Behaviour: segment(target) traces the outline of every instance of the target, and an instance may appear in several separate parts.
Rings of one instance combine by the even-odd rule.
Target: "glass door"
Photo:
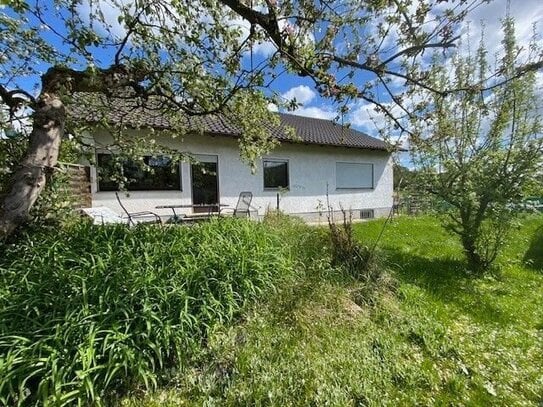
[[[218,211],[219,196],[218,185],[218,161],[217,156],[195,156],[198,162],[191,164],[192,192],[192,202],[194,206],[193,211],[197,213]]]

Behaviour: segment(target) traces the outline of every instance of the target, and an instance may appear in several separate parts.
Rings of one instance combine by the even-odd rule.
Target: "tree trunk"
[[[468,261],[468,266],[470,270],[475,272],[479,272],[485,269],[485,263],[483,259],[480,255],[477,250],[476,239],[474,235],[470,233],[466,233],[461,236],[461,239],[465,254]]]
[[[39,98],[33,118],[33,127],[27,152],[20,166],[13,175],[11,183],[11,189],[6,196],[0,209],[0,240],[7,238],[19,226],[26,220],[31,208],[46,184],[47,175],[57,163],[60,145],[63,134],[66,117],[65,107],[58,96],[48,93],[43,93]]]

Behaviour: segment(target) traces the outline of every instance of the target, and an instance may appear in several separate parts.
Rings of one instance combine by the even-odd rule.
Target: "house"
[[[328,205],[337,212],[342,208],[351,211],[353,219],[387,216],[393,204],[393,171],[391,153],[383,141],[350,128],[341,126],[331,121],[279,113],[281,126],[272,130],[272,135],[283,142],[269,154],[258,160],[256,173],[252,173],[250,167],[240,159],[238,143],[239,131],[223,117],[217,115],[193,118],[191,125],[202,130],[178,139],[157,131],[153,134],[158,143],[170,149],[191,152],[199,163],[182,162],[173,166],[168,156],[145,157],[143,161],[154,170],[150,172],[141,171],[125,162],[124,169],[134,181],[128,185],[129,197],[123,197],[123,203],[129,211],[153,210],[163,217],[173,214],[169,209],[155,209],[163,205],[193,205],[215,203],[235,207],[240,191],[251,191],[253,195],[251,217],[260,218],[269,210],[275,209],[313,221],[324,220]],[[92,206],[107,206],[116,211],[121,211],[115,196],[118,184],[103,174],[113,158],[106,147],[113,142],[112,136],[97,125],[89,134],[95,146],[96,164],[91,167]],[[135,128],[127,132],[135,134],[145,132],[145,128],[168,129],[168,120],[156,112],[145,114],[134,109],[119,108],[108,110],[107,120],[114,122],[133,123]],[[71,110],[75,119],[98,123],[97,114],[75,104]],[[299,140],[289,140],[285,130],[286,126],[293,128]],[[197,209],[186,208],[179,211],[190,213]]]

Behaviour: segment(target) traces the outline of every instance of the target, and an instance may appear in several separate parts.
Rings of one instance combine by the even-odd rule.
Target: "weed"
[[[331,245],[332,259],[332,265],[343,268],[353,277],[360,280],[375,280],[378,276],[380,270],[377,266],[373,250],[366,246],[361,244],[359,240],[355,238],[352,221],[352,213],[345,211],[342,207],[342,222],[339,224],[334,222],[331,216],[328,216],[328,221]]]

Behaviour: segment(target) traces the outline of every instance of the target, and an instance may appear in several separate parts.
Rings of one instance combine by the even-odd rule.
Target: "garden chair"
[[[248,191],[244,191],[240,193],[240,194],[235,208],[224,208],[220,210],[219,214],[220,216],[225,215],[231,215],[235,217],[250,217],[250,212],[253,193]]]
[[[123,204],[119,196],[118,192],[115,192],[116,197],[119,204],[125,213],[128,219],[128,225],[134,226],[138,223],[162,223],[160,216],[153,212],[149,211],[129,212]]]

